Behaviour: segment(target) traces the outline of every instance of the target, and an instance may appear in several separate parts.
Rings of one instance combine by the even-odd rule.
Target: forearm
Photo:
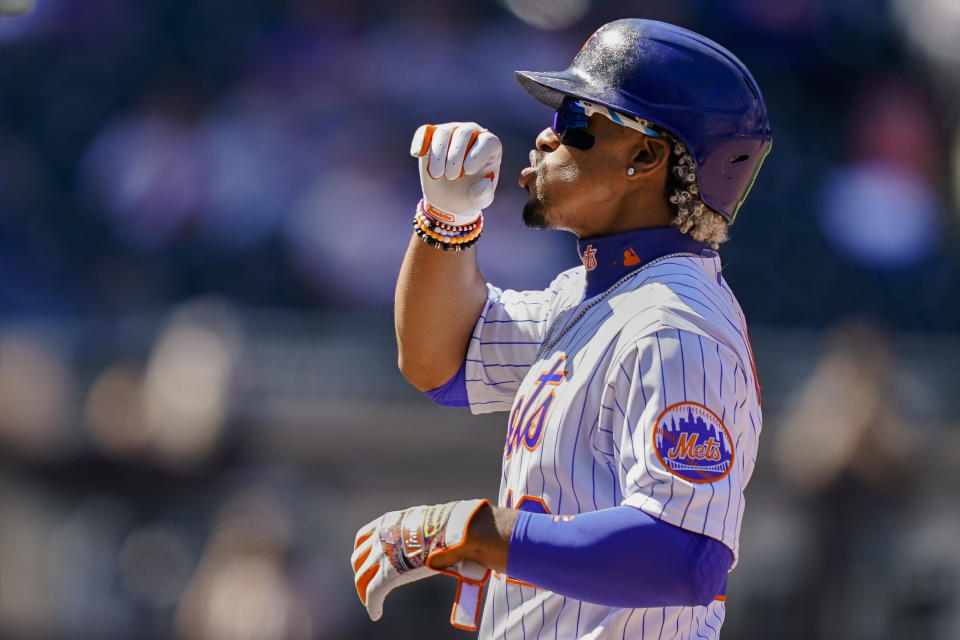
[[[568,521],[557,521],[549,515],[522,513],[516,523],[511,540],[507,575],[549,590],[582,600],[610,606],[633,607],[700,606],[708,604],[720,593],[733,559],[732,553],[719,541],[666,523],[632,507],[623,506],[578,515]]]
[[[566,521],[556,521],[553,516],[487,507],[477,513],[470,525],[466,547],[442,559],[451,563],[462,557],[467,557],[503,574],[561,594],[592,602],[614,606],[645,607],[707,604],[719,593],[732,562],[732,553],[719,541],[669,525],[632,507],[619,507],[578,515]]]
[[[485,280],[477,265],[475,247],[456,252],[439,250],[426,244],[418,236],[412,235],[397,282],[395,301],[395,323],[401,372],[414,386],[424,391],[441,386],[455,374],[463,363],[473,329],[486,301],[487,293]]]

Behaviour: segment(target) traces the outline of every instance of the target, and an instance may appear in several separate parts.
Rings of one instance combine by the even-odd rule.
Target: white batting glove
[[[476,631],[483,585],[489,577],[490,570],[475,562],[464,559],[454,565],[440,569],[430,568],[430,560],[438,553],[456,548],[464,544],[471,519],[489,501],[480,499],[451,502],[432,506],[418,506],[399,511],[391,511],[360,528],[355,539],[355,547],[351,560],[354,569],[357,592],[371,619],[376,622],[382,615],[384,601],[388,593],[397,587],[441,573],[455,576],[459,582],[450,622],[454,627]]]
[[[478,218],[482,210],[492,203],[499,178],[502,147],[500,140],[493,134],[475,123],[454,122],[438,125],[421,125],[414,134],[410,151],[411,155],[419,158],[419,173],[425,204],[433,215],[454,226],[469,224]]]

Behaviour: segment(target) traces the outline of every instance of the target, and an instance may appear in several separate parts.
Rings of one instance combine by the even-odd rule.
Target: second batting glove
[[[465,544],[469,525],[474,515],[488,502],[482,499],[451,502],[432,506],[420,506],[387,513],[359,529],[351,559],[355,576],[357,592],[371,619],[377,621],[382,615],[384,601],[389,592],[399,586],[441,573],[456,577],[459,583],[450,621],[454,627],[476,631],[482,589],[490,574],[490,570],[471,560],[463,559],[451,566],[443,568],[433,568],[430,561],[437,553],[455,549]]]

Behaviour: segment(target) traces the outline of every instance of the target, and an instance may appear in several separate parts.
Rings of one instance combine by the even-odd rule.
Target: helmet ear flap
[[[726,140],[715,147],[712,154],[704,159],[702,163],[698,162],[698,181],[702,199],[711,208],[721,213],[732,223],[737,212],[749,193],[761,166],[772,145],[770,141],[744,140]],[[726,194],[727,198],[723,200],[718,200],[718,194]]]

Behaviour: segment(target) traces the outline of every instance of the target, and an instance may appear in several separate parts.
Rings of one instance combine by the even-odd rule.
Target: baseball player
[[[444,572],[459,580],[451,624],[480,631],[480,638],[716,638],[723,623],[726,577],[737,561],[744,488],[752,474],[761,426],[760,396],[744,315],[723,276],[717,251],[772,144],[767,112],[757,84],[745,66],[727,50],[697,33],[655,21],[628,19],[605,24],[588,40],[565,72],[516,72],[522,88],[555,111],[553,124],[540,133],[518,182],[530,195],[522,213],[527,226],[568,230],[575,234],[583,265],[562,273],[543,291],[505,291],[487,283],[476,265],[476,245],[499,178],[501,146],[494,134],[473,123],[426,124],[416,131],[410,152],[418,158],[423,195],[396,290],[396,322],[401,370],[410,382],[443,405],[469,407],[473,413],[508,412],[497,505],[479,498],[392,511],[359,528],[352,556],[357,591],[372,620],[380,619],[386,595],[397,586]]]

